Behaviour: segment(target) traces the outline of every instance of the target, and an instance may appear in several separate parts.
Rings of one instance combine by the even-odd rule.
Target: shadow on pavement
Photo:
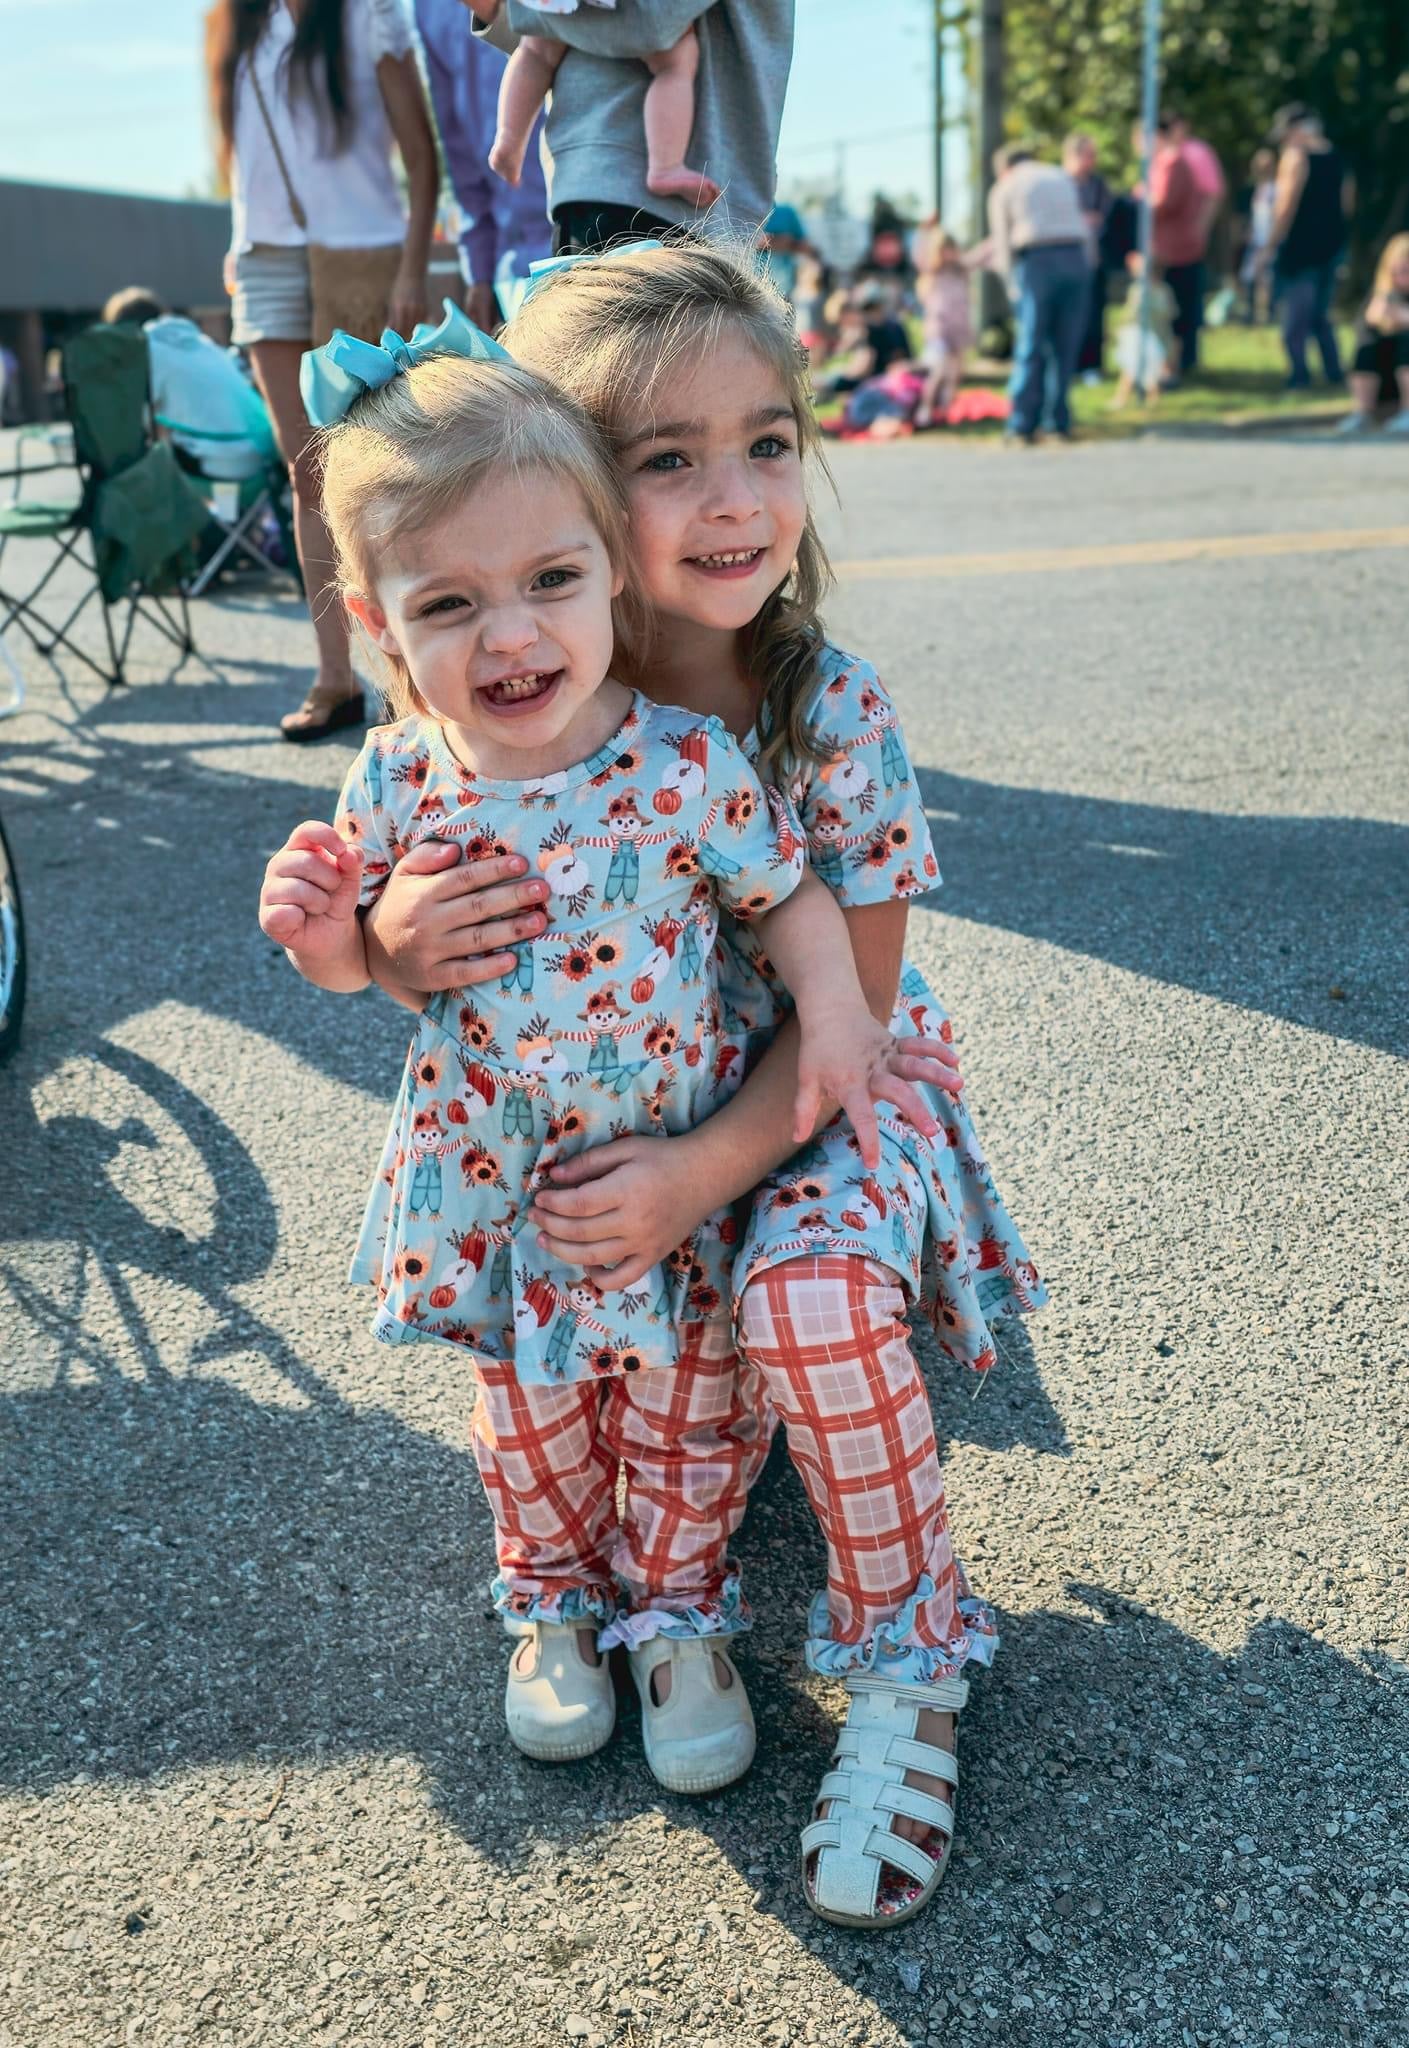
[[[1409,904],[1401,880],[1409,868],[1409,828],[1352,818],[1250,817],[1150,806],[990,784],[922,768],[917,772],[946,870],[955,878],[926,902],[943,912],[1026,935],[1133,972],[1361,1044],[1399,1052],[1409,1048],[1402,964],[1409,955]]]
[[[964,1726],[960,1848],[939,1904],[925,1919],[878,1940],[822,1927],[797,1894],[795,1847],[842,1698],[798,1671],[795,1630],[821,1553],[790,1472],[761,1490],[748,1543],[761,1627],[745,1655],[761,1731],[760,1761],[742,1786],[701,1803],[665,1796],[646,1774],[632,1717],[602,1757],[557,1773],[529,1763],[508,1748],[495,1710],[505,1651],[481,1590],[490,1570],[489,1528],[468,1456],[376,1409],[356,1409],[305,1373],[298,1405],[263,1406],[219,1380],[152,1375],[143,1384],[110,1372],[89,1387],[62,1386],[9,1401],[3,1414],[3,1497],[26,1502],[5,1593],[11,1685],[2,1750],[7,1780],[37,1792],[74,1778],[126,1782],[217,1761],[294,1764],[373,1754],[419,1758],[447,1821],[483,1855],[507,1869],[536,1843],[580,1851],[584,1803],[605,1823],[655,1808],[746,1872],[757,1907],[904,2028],[964,2009],[966,1952],[996,1937],[1009,1941],[1014,1982],[1029,1976],[1083,2017],[1136,1982],[1150,2009],[1216,2027],[1219,2005],[1266,2001],[1295,2040],[1373,2040],[1376,1985],[1362,1983],[1337,1949],[1350,1916],[1371,1914],[1391,1885],[1406,1790],[1396,1761],[1409,1729],[1385,1679],[1277,1621],[1258,1622],[1240,1653],[1224,1658],[1130,1600],[1073,1585],[1069,1610],[1004,1616],[1005,1654],[977,1684]]]

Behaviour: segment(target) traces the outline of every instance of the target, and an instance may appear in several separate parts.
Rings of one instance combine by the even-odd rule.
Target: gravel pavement
[[[297,752],[269,737],[311,646],[297,607],[258,588],[198,608],[198,639],[218,664],[169,675],[160,644],[143,641],[135,687],[111,694],[29,658],[30,709],[0,734],[0,802],[22,869],[34,947],[26,1038],[0,1082],[6,1697],[0,1723],[0,2043],[3,2047],[696,2048],[930,2044],[1402,2044],[1409,1993],[1404,1214],[1409,853],[1403,552],[1382,548],[1021,574],[844,578],[831,621],[893,684],[922,773],[947,886],[912,917],[913,952],[955,1012],[978,1122],[1054,1297],[979,1392],[932,1359],[957,1544],[1000,1611],[1006,1647],[964,1716],[959,1845],[935,1908],[879,1938],[825,1929],[800,1902],[795,1843],[845,1699],[801,1668],[798,1637],[822,1548],[787,1460],[774,1453],[741,1540],[759,1624],[743,1654],[762,1739],[750,1778],[703,1802],[663,1795],[645,1771],[633,1708],[601,1758],[554,1772],[515,1755],[499,1725],[504,1642],[487,1609],[491,1532],[466,1445],[467,1391],[452,1362],[375,1346],[343,1275],[405,1036],[387,1005],[327,998],[299,983],[255,927],[260,866],[296,817],[326,809],[351,748]],[[844,559],[1385,527],[1404,521],[1409,464],[1390,448],[1150,440],[1027,455],[919,446],[841,450],[833,542]]]

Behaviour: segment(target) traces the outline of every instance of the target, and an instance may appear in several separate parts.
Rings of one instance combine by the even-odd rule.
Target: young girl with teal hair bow
[[[438,1342],[463,1358],[477,1385],[475,1451],[497,1528],[496,1603],[522,1639],[511,1658],[505,1703],[509,1737],[529,1755],[556,1762],[590,1754],[611,1736],[616,1703],[603,1649],[624,1640],[644,1705],[650,1766],[674,1790],[710,1791],[747,1769],[755,1742],[748,1702],[725,1643],[748,1622],[728,1546],[767,1439],[757,1408],[739,1396],[728,1313],[732,1218],[724,1206],[700,1218],[627,1289],[611,1289],[542,1242],[530,1205],[560,1164],[628,1132],[655,1140],[705,1121],[738,1077],[724,1045],[714,942],[723,909],[758,929],[804,1020],[797,1090],[797,1135],[811,1130],[823,1098],[843,1100],[872,1162],[880,1155],[872,1093],[933,1121],[907,1075],[946,1067],[942,1045],[901,1047],[866,1006],[838,906],[804,864],[798,823],[721,726],[643,695],[623,493],[604,436],[572,400],[520,366],[451,310],[437,332],[373,346],[340,335],[305,363],[304,399],[324,423],[324,500],[347,608],[385,656],[395,720],[372,732],[343,789],[337,823],[303,822],[269,863],[259,903],[262,928],[318,986],[352,992],[369,979],[362,918],[399,862],[429,838],[524,855],[549,883],[549,931],[515,949],[495,989],[442,991],[422,1004],[352,1271],[377,1287],[376,1335],[387,1343]],[[669,1703],[653,1697],[649,1677],[666,1662],[675,1681]],[[616,1517],[617,1465],[628,1475],[625,1517]]]
[[[630,1292],[702,1217],[742,1203],[731,1272],[738,1400],[786,1423],[788,1444],[827,1542],[827,1581],[808,1618],[807,1662],[847,1687],[848,1714],[801,1845],[805,1896],[819,1915],[852,1927],[891,1926],[923,1909],[947,1867],[954,1828],[957,1722],[973,1672],[995,1655],[996,1623],[954,1554],[929,1402],[904,1319],[923,1306],[945,1354],[983,1372],[995,1363],[998,1318],[1039,1307],[1046,1296],[950,1073],[912,1071],[930,1114],[882,1113],[879,1168],[862,1128],[829,1107],[800,1148],[794,1114],[800,1033],[776,958],[747,921],[726,913],[720,939],[721,1058],[732,1078],[713,1115],[661,1140],[628,1132],[557,1167],[533,1200],[544,1247],[580,1265],[607,1303]],[[763,780],[782,783],[810,860],[844,914],[849,945],[874,1011],[897,1035],[949,1039],[946,1011],[904,951],[909,907],[939,881],[923,803],[893,704],[873,666],[830,641],[819,618],[829,570],[806,504],[805,463],[820,452],[804,362],[784,306],[747,258],[684,242],[561,260],[537,273],[503,340],[516,359],[556,378],[609,434],[630,507],[632,558],[654,631],[643,683],[655,696],[722,723]],[[401,866],[367,923],[368,958],[384,986],[439,987],[449,953],[457,979],[477,978],[475,920],[494,935],[503,891],[476,898],[455,888],[457,851],[425,846]],[[689,792],[694,774],[682,761],[677,788]]]

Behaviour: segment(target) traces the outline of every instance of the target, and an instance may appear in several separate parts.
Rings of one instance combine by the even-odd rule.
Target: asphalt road
[[[645,1773],[633,1712],[603,1757],[556,1773],[514,1755],[498,1723],[504,1643],[486,1609],[491,1535],[466,1446],[467,1388],[439,1358],[375,1347],[343,1275],[405,1033],[387,1006],[308,990],[259,937],[253,903],[262,860],[298,816],[327,808],[349,749],[295,752],[269,735],[301,688],[310,639],[294,605],[259,591],[197,609],[203,664],[169,677],[160,644],[142,640],[137,682],[113,695],[29,658],[30,709],[0,734],[0,803],[22,867],[35,957],[24,1045],[0,1080],[0,1315],[5,1363],[0,2043],[15,2048],[345,2043],[350,2048],[782,2048],[782,2044],[1391,2044],[1404,2040],[1406,1865],[1405,1067],[1408,870],[1405,615],[1409,458],[1388,446],[1158,440],[1026,455],[934,446],[842,450],[830,531],[847,573],[830,612],[837,637],[876,660],[899,697],[947,883],[912,919],[913,951],[956,1013],[979,1126],[1055,1298],[981,1391],[934,1365],[958,1544],[1001,1613],[1006,1647],[964,1717],[959,1848],[939,1902],[921,1922],[873,1939],[824,1929],[800,1902],[795,1846],[843,1698],[801,1669],[798,1638],[821,1547],[789,1467],[774,1457],[741,1544],[760,1623],[744,1655],[762,1746],[749,1780],[702,1803],[664,1796]],[[1228,542],[1203,559],[1144,559],[1133,543]],[[935,555],[944,574],[881,565]]]

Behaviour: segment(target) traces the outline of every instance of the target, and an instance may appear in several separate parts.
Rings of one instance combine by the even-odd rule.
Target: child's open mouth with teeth
[[[767,550],[761,547],[749,548],[687,558],[692,566],[714,576],[746,576],[762,558]]]
[[[513,714],[537,708],[553,694],[562,675],[562,669],[502,678],[484,687],[481,694],[490,707],[497,712]]]

